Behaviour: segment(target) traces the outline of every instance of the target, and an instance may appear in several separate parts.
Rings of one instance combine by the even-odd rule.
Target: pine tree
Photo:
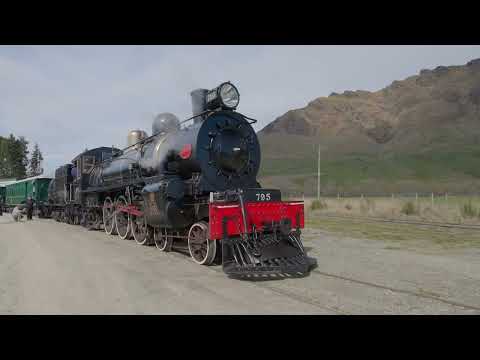
[[[38,148],[38,174],[36,175],[40,175],[43,174],[43,170],[42,163],[44,159],[42,153],[39,148],[37,144],[36,147],[37,150]]]
[[[43,158],[42,154],[37,143],[35,143],[35,146],[33,151],[31,157],[29,165],[29,176],[36,176],[42,174],[43,171],[41,165]]]
[[[20,136],[18,142],[20,157],[20,161],[18,164],[18,171],[16,176],[22,178],[22,177],[26,177],[27,173],[27,168],[29,163],[28,156],[29,152],[28,149],[28,145],[29,143],[24,137]]]
[[[35,148],[31,156],[28,171],[28,176],[36,176],[34,175],[38,172],[37,171],[38,155],[37,154],[35,150]]]
[[[27,174],[27,168],[29,163],[28,154],[28,141],[23,137],[16,138],[12,133],[8,138],[0,137],[0,178],[24,178]],[[39,158],[41,158],[41,154],[40,152]]]
[[[16,176],[16,169],[17,165],[16,164],[20,161],[19,157],[20,157],[18,144],[16,139],[12,133],[7,140],[6,165],[6,177],[11,178]]]
[[[7,153],[7,149],[8,139],[4,138],[0,136],[0,178],[6,178],[8,175]]]
[[[11,134],[7,141],[6,172],[6,177],[24,178],[26,175],[26,170],[28,163],[28,141],[24,137],[20,137],[17,140],[13,134]]]

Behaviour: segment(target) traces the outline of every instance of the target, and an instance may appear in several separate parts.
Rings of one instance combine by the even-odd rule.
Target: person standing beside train
[[[31,196],[30,195],[27,199],[26,204],[27,216],[27,220],[32,220],[33,210],[33,200]]]

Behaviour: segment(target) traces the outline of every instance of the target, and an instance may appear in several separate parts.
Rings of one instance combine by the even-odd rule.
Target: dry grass
[[[323,207],[312,210],[310,205],[314,199],[305,199],[307,214],[313,218],[325,214],[351,216],[363,216],[393,219],[428,221],[467,224],[480,224],[480,198],[455,196],[434,198],[433,205],[430,197],[408,198],[388,197],[360,198],[362,197],[350,198],[322,198]]]
[[[313,200],[310,204],[310,209],[313,211],[318,210],[322,210],[327,208],[327,205],[325,201],[321,200]]]
[[[407,248],[416,249],[438,247],[443,249],[480,247],[480,232],[476,230],[452,228],[445,228],[392,223],[377,223],[358,220],[332,218],[310,217],[307,220],[306,226],[316,228],[350,237],[375,240],[381,240],[389,243],[386,248],[392,249],[398,249]]]

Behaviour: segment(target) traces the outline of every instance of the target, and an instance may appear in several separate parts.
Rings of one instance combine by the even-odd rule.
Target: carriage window
[[[83,159],[83,167],[82,172],[83,174],[87,174],[94,168],[95,162],[95,157],[93,156],[84,156]]]

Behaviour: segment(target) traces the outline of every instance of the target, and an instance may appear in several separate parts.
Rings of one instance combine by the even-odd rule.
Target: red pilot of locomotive
[[[280,190],[262,188],[256,179],[260,164],[260,145],[251,124],[256,121],[236,111],[239,101],[239,92],[233,84],[226,82],[212,90],[199,89],[191,92],[193,116],[181,123],[172,113],[158,114],[153,123],[151,136],[140,130],[129,132],[128,147],[122,150],[105,147],[88,150],[76,157],[72,163],[57,169],[55,178],[50,185],[49,200],[49,211],[55,219],[94,228],[103,228],[107,234],[117,235],[123,239],[134,238],[137,243],[143,245],[155,244],[158,249],[166,252],[185,244],[194,262],[204,265],[220,262],[228,276],[246,278],[306,275],[316,263],[315,259],[308,257],[302,244],[300,236],[304,223],[304,202],[282,202]]]

